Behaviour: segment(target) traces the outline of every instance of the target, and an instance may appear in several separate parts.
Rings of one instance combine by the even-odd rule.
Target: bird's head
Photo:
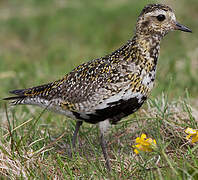
[[[190,29],[183,25],[177,22],[176,19],[175,15],[173,11],[169,6],[161,4],[150,4],[146,6],[145,6],[142,11],[138,19],[136,27],[136,34],[145,35],[158,35],[161,37],[165,36],[169,31],[178,30],[184,31],[187,32],[192,32]]]

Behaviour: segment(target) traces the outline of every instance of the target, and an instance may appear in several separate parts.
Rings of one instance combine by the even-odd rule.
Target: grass
[[[110,175],[104,167],[104,159],[98,141],[98,127],[84,123],[79,135],[79,142],[77,148],[71,159],[68,155],[72,134],[75,125],[74,121],[63,116],[52,113],[33,106],[25,106],[11,107],[0,101],[0,169],[1,179],[29,179],[141,179],[198,179],[198,171],[197,144],[192,144],[186,140],[185,128],[190,127],[198,129],[197,121],[198,117],[198,100],[197,77],[198,73],[197,64],[198,53],[197,32],[198,4],[195,0],[183,1],[178,2],[168,1],[175,11],[179,22],[191,27],[193,34],[178,32],[170,33],[161,44],[161,53],[158,65],[158,70],[156,84],[148,101],[138,112],[124,119],[111,129],[107,137],[109,144],[109,152],[113,170]],[[145,4],[156,1],[135,1],[124,0],[95,1],[87,0],[82,1],[28,0],[0,1],[2,9],[0,13],[0,83],[0,94],[2,98],[8,96],[8,90],[28,87],[52,81],[61,77],[79,64],[93,58],[100,57],[119,47],[131,37],[137,17]],[[134,154],[132,146],[135,142],[136,137],[140,136],[144,132],[149,137],[156,138],[158,149],[150,153],[142,152],[138,155]]]

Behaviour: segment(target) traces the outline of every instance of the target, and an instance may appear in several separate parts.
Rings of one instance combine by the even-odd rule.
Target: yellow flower
[[[135,148],[134,151],[137,155],[139,152],[140,151],[151,152],[155,147],[156,149],[156,141],[155,139],[147,138],[146,139],[146,134],[142,134],[141,137],[137,137],[136,139],[136,143],[138,144],[132,146]]]
[[[191,135],[192,137],[192,142],[191,140],[192,143],[197,142],[198,142],[198,131],[191,128],[188,128],[184,131],[188,134],[190,134],[186,136],[187,141],[189,138],[190,140]]]

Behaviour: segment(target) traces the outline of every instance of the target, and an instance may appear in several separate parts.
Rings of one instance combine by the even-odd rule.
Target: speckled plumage
[[[88,122],[95,123],[106,119],[107,118],[111,118],[113,122],[119,120],[125,114],[121,115],[125,110],[122,112],[116,111],[120,114],[115,114],[115,110],[124,106],[131,109],[126,115],[128,115],[138,109],[144,101],[152,88],[155,77],[155,72],[159,48],[159,41],[151,45],[143,41],[139,44],[137,37],[135,37],[125,45],[113,53],[102,58],[96,59],[81,65],[76,68],[62,79],[58,81],[46,85],[35,87],[29,89],[13,91],[13,93],[23,97],[12,103],[17,104],[34,104],[42,106],[49,106],[48,108],[75,118],[84,120]],[[109,117],[105,113],[101,113],[105,107]],[[151,47],[156,50],[154,55],[151,51]],[[143,48],[147,45],[147,49]],[[140,49],[144,49],[144,52]],[[147,55],[150,58],[146,58]],[[108,107],[110,114],[108,113]]]
[[[7,100],[15,100],[11,103],[15,105],[20,104],[34,104],[44,107],[73,118],[91,123],[105,122],[105,119],[114,124],[122,118],[138,110],[147,98],[153,88],[156,72],[156,68],[160,47],[160,41],[169,31],[176,30],[180,30],[190,32],[188,28],[176,22],[175,16],[171,8],[165,5],[159,4],[152,4],[146,6],[142,11],[137,21],[134,37],[120,48],[112,53],[101,58],[92,60],[77,67],[60,80],[44,85],[27,89],[10,91],[11,93],[16,94],[16,97],[7,98]],[[102,127],[102,124],[107,125],[107,123],[101,123],[101,129],[107,129]]]

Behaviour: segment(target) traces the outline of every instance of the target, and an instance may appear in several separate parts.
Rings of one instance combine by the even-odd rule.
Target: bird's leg
[[[77,137],[80,127],[81,126],[83,122],[81,121],[77,121],[76,124],[74,132],[72,139],[72,148],[75,149],[76,145],[76,141]]]
[[[109,120],[104,120],[106,121],[103,121],[99,123],[100,135],[100,142],[103,154],[105,159],[105,163],[108,171],[111,171],[110,161],[109,156],[107,152],[107,144],[105,138],[105,133],[110,125]]]
[[[100,139],[101,143],[100,141],[101,145],[101,146],[105,160],[105,163],[108,171],[111,171],[110,160],[109,161],[109,156],[107,152],[107,144],[104,137],[104,134],[101,134]]]

